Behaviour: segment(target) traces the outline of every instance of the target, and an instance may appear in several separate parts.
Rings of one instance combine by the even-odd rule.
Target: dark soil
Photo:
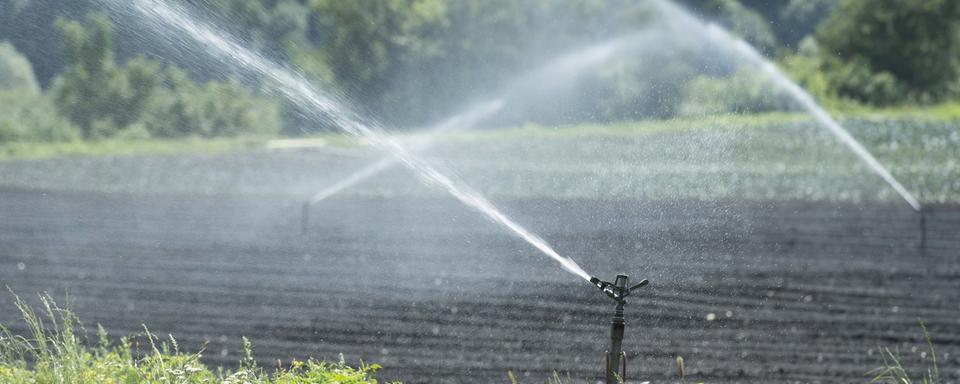
[[[209,340],[203,355],[210,364],[232,364],[239,359],[240,335],[249,336],[264,366],[310,357],[375,362],[385,366],[380,377],[414,382],[506,382],[509,369],[525,382],[543,382],[554,370],[590,380],[600,378],[613,302],[526,245],[448,199],[333,199],[313,208],[309,233],[300,234],[300,200],[276,197],[251,197],[58,193],[10,189],[0,191],[0,283],[29,298],[41,290],[68,301],[88,326],[101,322],[113,337],[139,332],[141,322],[159,335],[174,334],[182,347],[194,352]],[[925,347],[917,319],[925,322],[936,346],[943,376],[960,381],[960,207],[932,206],[927,218],[927,250],[920,251],[919,215],[903,207],[791,202],[776,204],[678,202],[498,201],[521,222],[602,279],[623,272],[652,281],[628,303],[626,348],[630,351],[628,375],[654,381],[675,380],[674,358],[683,355],[690,378],[712,382],[868,382],[865,372],[879,364],[879,347],[898,349],[910,369],[919,368]],[[0,294],[0,321],[22,331],[11,295]]]

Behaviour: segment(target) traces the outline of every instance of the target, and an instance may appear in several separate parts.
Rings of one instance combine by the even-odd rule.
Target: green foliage
[[[32,66],[29,61],[8,42],[0,41],[0,90],[6,89],[16,90],[34,95],[40,94],[40,88],[34,75]]]
[[[847,96],[873,104],[884,105],[905,101],[927,103],[957,96],[960,73],[960,2],[944,0],[841,0],[827,19],[818,27],[817,38],[821,46],[821,54],[827,79],[841,96]]]
[[[242,86],[234,82],[215,82],[211,81],[201,85],[194,84],[182,71],[171,69],[165,73],[167,87],[158,90],[142,122],[144,129],[153,137],[179,137],[195,135],[205,137],[236,136],[240,134],[256,134],[269,135],[276,134],[280,128],[279,107],[276,102],[258,97]]]
[[[45,96],[41,95],[40,90],[29,62],[9,43],[0,42],[0,143],[14,141],[60,141],[76,139],[78,131],[64,119],[60,117],[56,109]]]
[[[278,132],[280,127],[279,108],[275,102],[260,97],[237,83],[209,81],[202,85],[195,84],[184,72],[173,67],[164,67],[159,63],[141,56],[134,57],[121,66],[114,64],[112,50],[113,32],[110,20],[100,14],[89,14],[84,23],[60,18],[57,24],[61,32],[65,52],[71,65],[53,82],[51,93],[62,114],[82,128],[84,138],[124,137],[129,138],[168,137],[195,135],[206,137],[231,136],[242,133],[271,134]]]
[[[445,35],[450,22],[447,12],[447,2],[442,0],[360,1],[313,0],[309,2],[314,14],[317,28],[328,33],[326,57],[336,81],[369,102],[382,113],[397,115],[390,110],[391,106],[402,108],[409,107],[409,103],[403,103],[404,96],[392,88],[405,69],[434,62],[446,54],[441,37]]]
[[[640,30],[664,30],[670,23],[651,12],[650,3],[627,0],[552,2],[417,0],[384,1],[283,0],[178,0],[208,13],[215,23],[252,48],[296,68],[321,87],[341,88],[366,111],[398,128],[420,126],[441,120],[468,102],[502,92],[508,80],[544,64],[542,60],[588,44]],[[234,82],[222,82],[221,73],[188,67],[186,75],[171,65],[142,57],[141,48],[115,33],[108,17],[95,13],[78,22],[67,19],[92,9],[89,0],[0,0],[0,34],[26,52],[59,113],[82,130],[82,138],[136,138],[275,133],[298,134],[301,128],[315,126],[294,105],[274,103]],[[820,101],[832,107],[847,108],[862,103],[881,105],[939,102],[960,96],[958,36],[959,3],[945,0],[795,0],[776,2],[760,0],[675,0],[709,20],[716,20],[780,62],[787,71]],[[544,124],[628,120],[715,111],[749,112],[775,109],[781,99],[767,100],[756,92],[759,85],[737,80],[731,93],[721,92],[721,81],[736,69],[714,55],[709,45],[695,42],[673,45],[664,42],[602,66],[578,78],[569,98],[553,90],[511,101],[498,124],[521,124],[529,120]],[[11,81],[39,90],[20,54],[11,54],[8,46],[0,45],[0,88]],[[58,44],[63,52],[57,57],[46,48]],[[814,40],[809,34],[824,18]],[[248,111],[232,118],[225,114]],[[24,35],[36,35],[34,43]],[[712,92],[718,99],[703,96]]]
[[[333,363],[312,360],[294,361],[286,368],[281,368],[270,374],[256,364],[253,358],[249,341],[244,337],[244,357],[237,371],[211,370],[201,362],[201,353],[183,353],[175,339],[162,340],[145,328],[143,333],[132,338],[121,337],[118,345],[111,343],[105,331],[99,326],[96,340],[89,340],[81,323],[71,311],[60,307],[48,296],[40,296],[42,311],[38,313],[18,297],[15,302],[29,331],[27,335],[14,334],[7,328],[0,326],[0,382],[12,384],[56,383],[180,383],[184,384],[201,383],[298,384],[376,384],[375,374],[380,366],[361,364],[359,368],[348,367],[342,359]],[[132,348],[134,339],[144,339],[149,350],[134,354]]]
[[[215,14],[229,18],[230,32],[241,38],[254,44],[259,48],[270,50],[282,48],[286,42],[304,43],[309,29],[309,17],[310,13],[304,2],[296,0],[266,0],[260,1],[238,0],[213,0],[203,2],[203,7],[211,9]]]
[[[101,14],[89,14],[84,23],[63,19],[57,20],[57,27],[61,33],[63,49],[69,63],[68,67],[54,82],[51,92],[56,103],[62,113],[81,128],[85,138],[107,137],[115,134],[135,121],[144,110],[157,84],[157,76],[162,68],[159,64],[141,57],[131,60],[125,67],[117,68],[113,60],[113,28],[108,18]]]
[[[310,4],[316,30],[314,44],[322,49],[336,83],[364,102],[366,107],[385,119],[403,126],[437,120],[454,108],[459,108],[465,97],[499,92],[502,82],[534,65],[540,64],[539,60],[594,40],[601,25],[605,34],[626,29],[625,12],[611,13],[605,0],[578,2],[520,2],[505,0],[474,2],[439,0],[408,0],[388,2],[364,0],[356,1],[312,0]]]
[[[15,141],[69,141],[79,138],[81,131],[68,121],[60,116],[53,104],[44,96],[21,90],[6,90],[0,89],[0,143]]]

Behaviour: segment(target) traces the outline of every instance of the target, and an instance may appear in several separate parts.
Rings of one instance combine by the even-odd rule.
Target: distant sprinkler
[[[625,299],[631,294],[633,290],[638,289],[648,284],[648,280],[644,279],[633,286],[629,286],[629,276],[617,275],[613,283],[603,281],[595,277],[590,277],[590,282],[600,289],[606,295],[616,301],[616,308],[611,324],[611,347],[606,356],[605,383],[612,384],[626,382],[626,355],[622,350],[622,342],[625,328],[624,311]]]

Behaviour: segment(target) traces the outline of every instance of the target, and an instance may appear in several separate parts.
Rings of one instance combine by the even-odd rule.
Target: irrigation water
[[[495,99],[468,109],[468,110],[449,118],[427,130],[428,134],[423,136],[409,144],[408,149],[416,152],[424,150],[431,145],[436,135],[445,132],[472,128],[480,121],[502,109],[503,105],[503,99]],[[307,202],[307,207],[318,203],[391,167],[397,164],[397,157],[387,156],[357,171],[321,190],[314,194]]]
[[[737,37],[718,25],[705,22],[668,0],[652,0],[657,7],[669,20],[683,25],[685,31],[692,31],[703,36],[711,42],[731,52],[749,64],[758,68],[767,79],[783,90],[801,107],[815,118],[822,126],[827,128],[837,139],[851,150],[890,186],[916,211],[921,211],[920,203],[879,161],[841,125],[835,120],[815,101],[811,95],[781,72],[774,63],[767,60],[753,47],[742,39]]]
[[[127,16],[139,15],[156,32],[171,39],[177,45],[187,44],[186,38],[206,48],[206,52],[228,64],[236,65],[240,69],[253,72],[273,84],[272,90],[299,106],[316,120],[327,120],[350,135],[364,139],[376,147],[391,154],[399,162],[411,169],[425,184],[442,188],[458,200],[529,243],[561,265],[565,270],[588,281],[592,278],[573,259],[559,255],[548,243],[505,215],[488,200],[465,185],[442,173],[416,156],[396,139],[387,134],[379,124],[358,114],[349,108],[346,97],[335,92],[321,91],[296,72],[268,59],[230,39],[223,33],[191,16],[188,10],[181,5],[174,5],[158,0],[102,0],[106,5]]]
[[[544,65],[512,81],[499,96],[473,106],[429,128],[425,129],[421,136],[408,147],[412,151],[418,152],[425,150],[431,146],[437,135],[447,132],[468,130],[473,128],[484,120],[501,111],[506,104],[532,89],[538,89],[547,86],[555,87],[571,83],[584,71],[606,62],[615,56],[637,51],[645,42],[657,40],[657,31],[644,31],[632,33],[573,51],[550,60]],[[317,192],[304,205],[304,222],[310,206],[318,203],[397,164],[397,159],[388,156],[361,169]]]

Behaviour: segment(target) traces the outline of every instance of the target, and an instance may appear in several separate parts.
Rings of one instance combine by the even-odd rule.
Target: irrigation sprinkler
[[[606,356],[605,379],[605,384],[614,384],[626,381],[626,355],[622,350],[622,342],[625,328],[624,311],[625,299],[635,290],[648,284],[648,280],[644,279],[633,286],[629,286],[629,276],[620,274],[615,279],[613,283],[603,281],[595,277],[591,277],[590,282],[600,289],[606,295],[616,301],[616,308],[611,323],[611,348],[607,352]]]

